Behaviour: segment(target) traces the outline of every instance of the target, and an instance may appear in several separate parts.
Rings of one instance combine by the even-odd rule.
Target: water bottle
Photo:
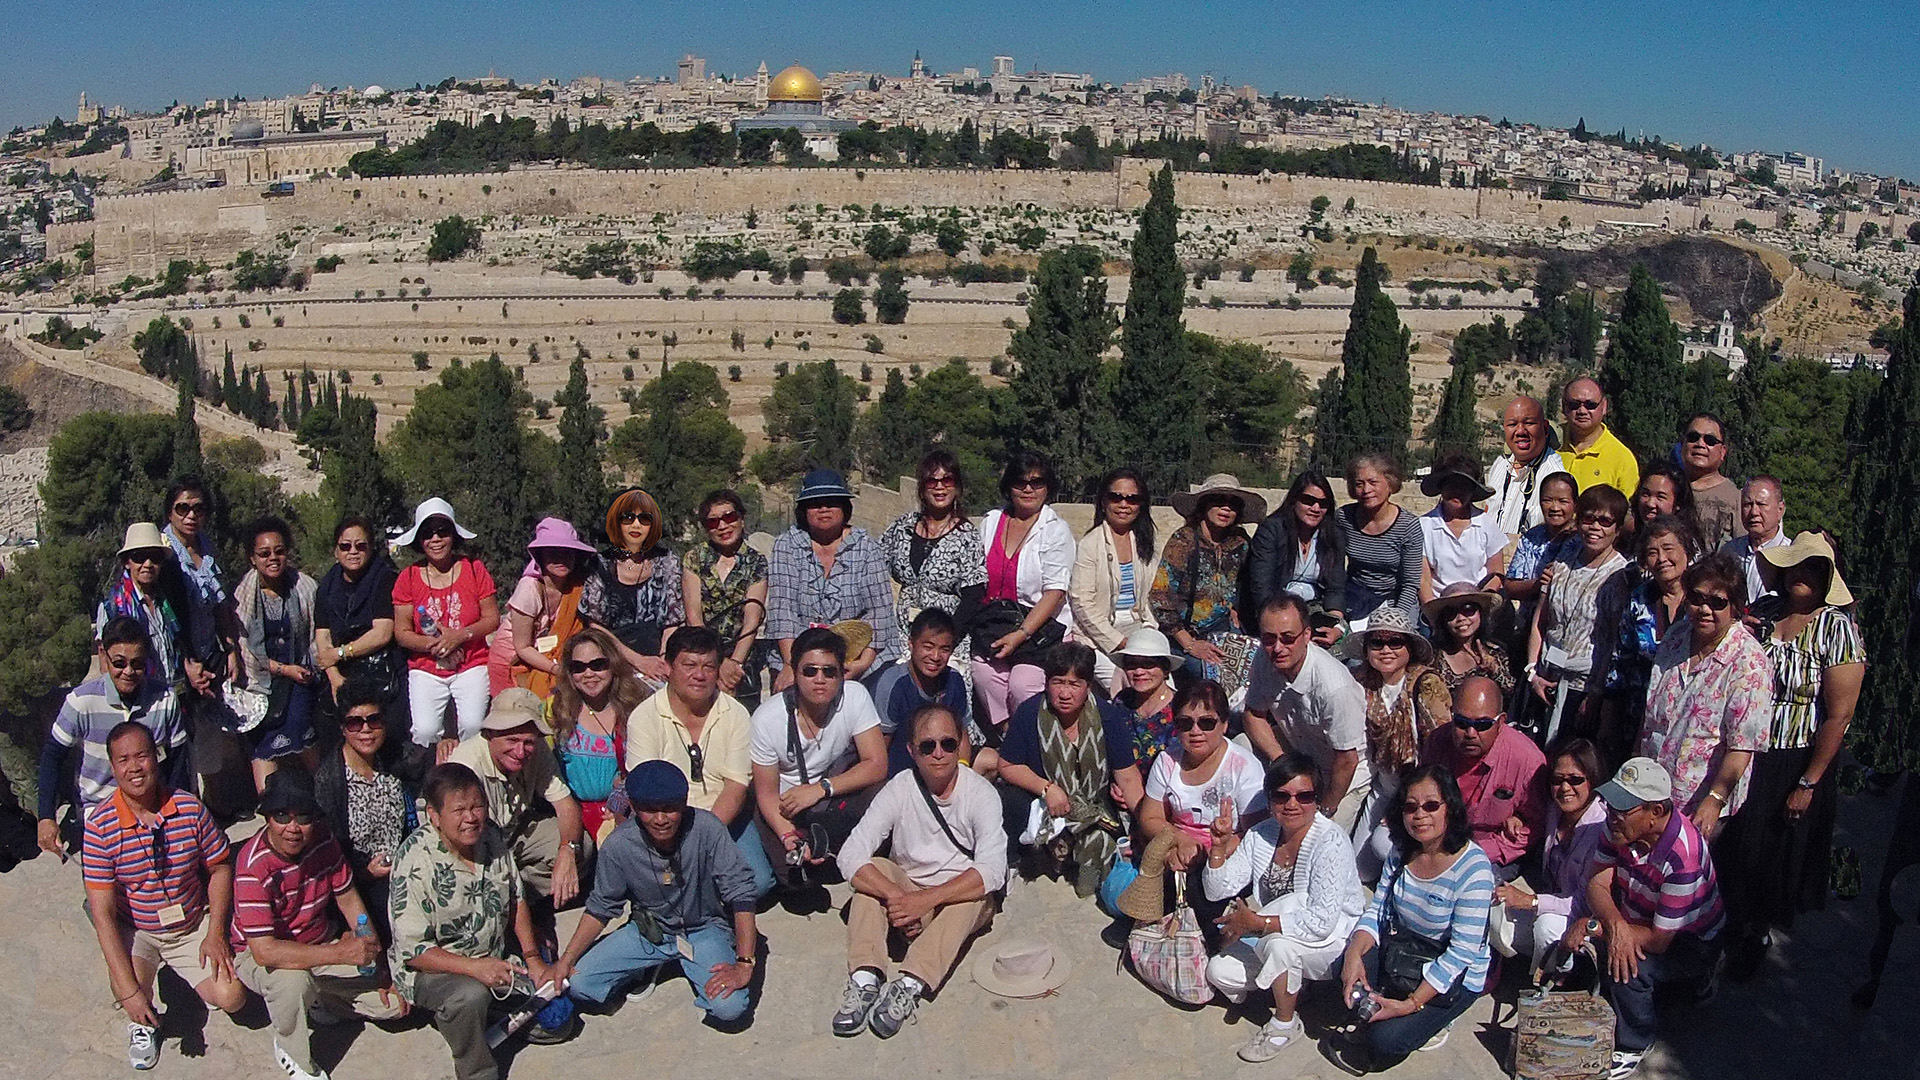
[[[441,635],[441,628],[432,616],[425,605],[416,605],[416,626],[419,632],[426,636],[436,638]],[[456,663],[452,658],[436,656],[434,660],[437,669],[450,672],[456,669]]]
[[[366,939],[374,937],[374,933],[370,925],[368,915],[363,912],[357,916],[354,931],[356,937]],[[374,977],[379,970],[377,961],[369,964],[359,965],[357,969],[359,974],[363,977]]]

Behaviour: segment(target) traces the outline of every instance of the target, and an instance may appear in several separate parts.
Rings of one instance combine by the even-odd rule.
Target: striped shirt
[[[174,752],[183,752],[187,734],[173,690],[161,681],[148,679],[131,702],[123,699],[108,676],[103,674],[76,687],[63,701],[50,733],[51,740],[62,747],[79,749],[76,790],[80,809],[88,812],[112,794],[114,783],[107,751],[107,736],[114,726],[129,719],[143,722],[153,733],[159,761],[166,763]],[[56,793],[41,793],[41,817],[50,817],[57,800],[48,798]]]
[[[296,861],[287,861],[268,844],[264,828],[242,844],[236,856],[231,936],[238,947],[251,938],[270,938],[307,944],[320,944],[330,939],[335,924],[331,914],[336,896],[352,888],[353,879],[338,843],[322,829],[317,840],[310,842]]]
[[[1705,842],[1689,817],[1676,809],[1658,843],[1643,855],[1631,848],[1622,852],[1609,839],[1601,844],[1594,861],[1595,869],[1616,868],[1612,891],[1614,902],[1631,922],[1661,931],[1693,934],[1703,939],[1712,939],[1724,925],[1724,910],[1713,865]]]
[[[897,657],[904,635],[898,623],[892,582],[883,550],[863,528],[848,528],[837,551],[831,574],[823,573],[807,533],[794,526],[775,539],[769,562],[767,613],[764,636],[777,640],[793,640],[811,626],[826,626],[844,620],[862,620],[874,628],[872,643],[877,652],[876,665]],[[769,656],[769,664],[777,671],[783,665],[777,650]],[[1070,568],[1073,555],[1069,546],[1067,563]]]
[[[1429,881],[1404,870],[1397,850],[1389,856],[1371,904],[1356,928],[1368,932],[1376,942],[1383,940],[1382,926],[1391,903],[1393,928],[1445,945],[1443,954],[1426,965],[1425,981],[1441,994],[1460,984],[1473,994],[1485,990],[1491,958],[1487,932],[1495,881],[1492,865],[1479,845],[1468,844],[1447,870]]]
[[[1761,644],[1772,666],[1774,697],[1769,749],[1798,749],[1810,746],[1827,712],[1821,695],[1824,673],[1828,668],[1866,662],[1866,655],[1859,628],[1843,610],[1823,606],[1809,623],[1791,640],[1782,640],[1770,634]]]
[[[1359,504],[1351,504],[1338,510],[1335,521],[1347,554],[1348,585],[1346,615],[1350,618],[1366,617],[1382,605],[1396,606],[1417,619],[1419,612],[1419,586],[1425,559],[1424,538],[1419,518],[1401,507],[1391,525],[1380,535],[1370,535],[1354,524]]]
[[[86,815],[80,856],[83,879],[88,890],[114,890],[120,917],[138,929],[156,932],[196,926],[207,911],[206,870],[229,857],[229,843],[199,799],[183,791],[174,791],[159,810],[159,824],[154,830],[143,826],[121,792],[116,791]],[[154,858],[155,829],[163,834],[161,859]]]

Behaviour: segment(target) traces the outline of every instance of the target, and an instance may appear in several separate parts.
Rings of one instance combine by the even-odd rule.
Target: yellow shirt
[[[719,693],[696,742],[703,754],[701,780],[694,781],[690,748],[696,744],[685,724],[672,711],[667,690],[659,690],[636,707],[626,723],[626,766],[629,770],[647,760],[665,760],[677,765],[689,779],[689,805],[710,811],[728,780],[751,786],[751,718],[746,708],[730,695]]]
[[[490,820],[510,837],[514,836],[526,813],[536,798],[552,803],[572,796],[572,792],[560,776],[552,750],[544,739],[538,740],[533,752],[519,771],[511,776],[504,774],[493,761],[485,735],[481,732],[463,741],[449,754],[448,762],[466,765],[480,778],[485,789]]]
[[[1566,471],[1573,476],[1581,492],[1597,484],[1612,484],[1623,496],[1631,497],[1636,489],[1640,475],[1638,463],[1633,453],[1604,424],[1594,444],[1582,452],[1572,449],[1573,435],[1570,430],[1563,430],[1562,443],[1558,451]]]

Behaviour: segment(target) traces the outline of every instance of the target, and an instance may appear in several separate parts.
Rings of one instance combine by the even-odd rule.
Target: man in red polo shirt
[[[381,949],[338,842],[329,834],[309,775],[299,770],[279,770],[269,776],[259,806],[265,827],[241,845],[235,861],[232,939],[246,946],[234,963],[239,980],[265,1000],[273,1027],[276,1064],[293,1080],[328,1080],[311,1059],[308,1010],[319,1004],[335,1014],[351,1012],[369,1019],[392,1019],[405,1014],[406,1005],[393,991],[379,964]],[[337,907],[344,925],[332,918]]]
[[[1543,826],[1545,814],[1545,757],[1532,740],[1508,726],[1500,686],[1486,676],[1471,676],[1455,691],[1452,724],[1435,730],[1426,741],[1422,761],[1446,766],[1456,775],[1466,806],[1472,838],[1488,856],[1501,880],[1512,881],[1518,874],[1519,862]]]
[[[153,734],[143,723],[123,720],[108,733],[106,747],[117,791],[90,811],[84,823],[81,863],[89,910],[106,963],[112,995],[129,1020],[129,1061],[136,1070],[151,1069],[158,1060],[158,1018],[153,999],[154,978],[163,962],[188,982],[208,1005],[232,1014],[245,1004],[245,991],[235,976],[227,924],[231,916],[233,873],[228,843],[200,801],[187,792],[167,789],[161,782]]]

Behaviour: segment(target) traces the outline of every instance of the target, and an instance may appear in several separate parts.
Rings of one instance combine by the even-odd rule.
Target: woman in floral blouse
[[[647,492],[633,487],[617,494],[608,509],[605,526],[611,549],[598,572],[587,578],[579,608],[582,621],[612,634],[624,659],[656,688],[664,684],[668,668],[662,654],[666,638],[686,617],[680,560],[662,543],[663,523],[657,503]]]
[[[1434,666],[1451,695],[1471,676],[1483,675],[1494,680],[1504,694],[1512,692],[1515,684],[1513,669],[1508,652],[1489,637],[1490,615],[1502,601],[1497,594],[1478,589],[1471,583],[1457,582],[1423,605],[1423,613],[1431,630],[1435,655]]]
[[[1150,602],[1157,624],[1184,655],[1186,679],[1212,678],[1232,695],[1245,684],[1250,648],[1236,647],[1229,634],[1250,642],[1240,609],[1241,570],[1251,551],[1251,541],[1243,524],[1264,520],[1267,507],[1263,497],[1240,487],[1236,478],[1225,473],[1208,477],[1197,491],[1173,494],[1168,502],[1188,521],[1168,538],[1150,594]]]
[[[746,530],[744,500],[729,488],[707,494],[697,511],[708,540],[689,551],[683,565],[683,587],[686,609],[686,625],[707,625],[720,636],[724,650],[719,677],[720,689],[751,709],[759,702],[764,651],[758,639],[760,628],[765,623],[769,564],[765,556],[745,544]]]
[[[922,609],[937,608],[953,616],[977,605],[984,595],[987,578],[984,548],[979,530],[967,519],[963,502],[964,492],[958,461],[951,452],[938,448],[923,456],[916,470],[919,507],[896,518],[881,535],[880,544],[892,580],[897,584],[896,621],[900,635],[895,654],[907,656],[906,629]],[[966,675],[970,673],[970,648],[965,619],[956,619],[963,631],[957,639],[949,665]]]

